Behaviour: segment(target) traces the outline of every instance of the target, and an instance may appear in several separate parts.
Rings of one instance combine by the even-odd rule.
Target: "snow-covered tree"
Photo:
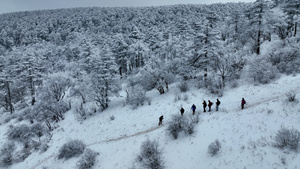
[[[257,54],[258,56],[261,52],[261,50],[262,38],[264,34],[264,30],[263,28],[264,24],[267,24],[264,21],[265,14],[269,11],[268,1],[266,0],[256,0],[253,6],[253,7],[246,11],[246,15],[249,20],[249,28],[248,32],[250,37],[254,40],[253,45],[253,52]]]
[[[115,58],[114,58],[110,48],[107,46],[102,47],[104,48],[99,49],[95,49],[94,53],[92,54],[90,66],[91,70],[92,94],[94,96],[92,96],[94,100],[100,109],[103,110],[107,108],[110,100],[109,99],[109,94],[116,91],[117,89],[117,84],[115,83],[117,71],[118,71],[117,65],[115,62]]]
[[[31,99],[31,106],[32,104],[33,106],[36,101],[36,87],[40,85],[42,80],[41,79],[42,75],[44,72],[43,62],[44,58],[43,57],[43,53],[40,52],[38,48],[40,46],[33,46],[31,47],[26,49],[22,48],[21,47],[17,54],[20,59],[18,63],[17,64],[15,71],[17,72],[18,82],[20,85],[29,90],[30,95]]]
[[[15,86],[15,82],[14,75],[15,75],[13,71],[15,67],[15,57],[14,57],[11,55],[6,56],[8,57],[0,56],[0,94],[1,106],[2,106],[8,111],[12,114],[13,113],[15,109],[13,104],[14,104],[15,101],[14,101],[17,96],[14,91]]]
[[[297,31],[298,23],[300,19],[299,20],[300,14],[300,1],[298,0],[285,0],[283,5],[283,9],[284,11],[288,16],[288,31],[292,33],[294,37],[295,35],[296,37]]]
[[[128,49],[129,45],[128,44],[125,40],[122,34],[116,34],[114,38],[114,46],[112,46],[112,51],[115,57],[116,61],[117,65],[118,63],[119,69],[118,67],[119,74],[121,77],[125,76],[128,70],[127,65],[127,61]]]

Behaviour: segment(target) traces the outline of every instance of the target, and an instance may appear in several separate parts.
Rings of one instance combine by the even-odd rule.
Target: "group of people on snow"
[[[208,99],[208,103],[206,103],[205,99],[202,104],[203,106],[203,112],[206,112],[207,105],[209,109],[208,111],[209,113],[212,109],[211,108],[214,103],[209,100]],[[216,104],[216,111],[220,110],[219,109],[219,107],[221,103],[219,100],[220,99],[217,99]],[[196,107],[194,103],[191,107],[192,113],[194,115],[195,115]],[[241,109],[244,109],[244,104],[245,106],[246,102],[244,98],[242,98],[241,105]],[[159,118],[159,126],[162,125],[163,117],[163,116],[162,114]],[[181,107],[180,110],[181,115],[183,116],[184,112],[185,111],[183,107]]]
[[[211,108],[214,103],[209,100],[208,99],[208,103],[206,103],[205,99],[202,104],[203,106],[203,112],[206,112],[206,108],[208,105],[209,111],[208,109],[209,113],[212,109]],[[216,111],[220,110],[219,109],[219,107],[221,103],[219,100],[220,99],[217,99],[216,104]]]
[[[203,103],[203,109],[204,111],[202,112],[206,112],[206,107],[208,106],[209,110],[208,110],[210,113],[211,109],[211,108],[213,104],[209,99],[208,101],[208,105],[204,99]],[[196,106],[194,103],[191,108],[193,116],[194,114],[195,116]],[[220,99],[217,99],[216,104],[216,111],[218,111],[219,107],[219,105],[222,103],[218,100]],[[185,110],[184,109],[182,106],[180,110],[181,115],[183,115]]]

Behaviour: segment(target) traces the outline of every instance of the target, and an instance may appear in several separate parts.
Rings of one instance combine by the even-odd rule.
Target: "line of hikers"
[[[208,105],[205,100],[204,100],[202,104],[203,106],[203,112],[206,112],[207,105],[209,109],[208,112],[212,111],[211,110],[211,108],[213,104],[209,99],[208,101]],[[220,110],[219,109],[219,107],[221,103],[219,100],[220,99],[217,99],[216,104],[216,111]],[[244,98],[242,98],[241,105],[241,109],[244,109],[244,104],[245,106],[246,102]],[[195,115],[196,107],[194,103],[191,108],[193,115]],[[159,125],[161,125],[163,120],[163,115],[159,117]],[[185,110],[184,109],[182,106],[180,110],[181,115],[183,115]]]
[[[208,103],[204,100],[202,104],[203,106],[203,112],[206,112],[207,105],[209,109],[208,111],[209,113],[212,109],[211,108],[214,103],[209,100],[208,99]],[[221,103],[219,100],[220,99],[217,99],[216,104],[216,111],[220,110],[219,109],[219,107]],[[196,106],[193,104],[191,108],[191,109],[193,113],[193,115],[195,114]],[[183,107],[182,109],[181,107],[181,115],[183,115],[184,111]]]

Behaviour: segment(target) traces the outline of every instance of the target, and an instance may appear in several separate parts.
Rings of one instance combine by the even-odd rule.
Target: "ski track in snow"
[[[102,141],[95,142],[93,143],[87,144],[87,147],[99,144],[113,142],[134,137],[152,132],[159,129],[164,128],[169,122],[168,121],[164,122],[164,125],[160,126],[156,126],[149,129],[145,130],[129,135],[124,135],[120,137],[110,139]],[[281,95],[283,94],[279,95],[268,98],[263,99],[259,101],[254,102],[249,104],[247,103],[245,107],[245,109],[263,104],[263,103],[270,102],[278,101],[283,95]],[[45,162],[56,156],[58,154],[53,154],[42,160],[37,164],[36,164],[32,167],[29,169],[35,169],[39,166],[43,164]],[[235,108],[231,110],[228,111],[232,111],[236,112],[241,110],[241,108]],[[298,93],[300,89],[300,87],[294,89],[295,92]],[[211,115],[212,113],[210,112],[209,114]],[[204,113],[200,113],[200,115],[202,114]]]

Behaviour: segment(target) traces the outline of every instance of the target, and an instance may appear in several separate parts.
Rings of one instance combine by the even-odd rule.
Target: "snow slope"
[[[300,155],[295,152],[278,149],[272,146],[277,131],[283,126],[300,130],[300,103],[287,103],[285,94],[292,90],[296,91],[298,98],[300,89],[300,75],[297,76],[286,76],[271,84],[258,86],[246,85],[226,91],[222,97],[218,98],[221,102],[220,111],[209,113],[202,113],[201,104],[204,99],[215,102],[217,97],[207,94],[204,90],[192,88],[186,93],[179,93],[175,83],[167,94],[161,95],[155,90],[147,93],[147,97],[151,98],[151,103],[133,110],[128,106],[123,106],[124,98],[116,98],[112,100],[109,109],[86,120],[81,123],[76,120],[72,110],[67,113],[65,120],[58,123],[58,127],[55,131],[49,144],[50,148],[44,153],[35,153],[29,156],[24,162],[13,165],[10,169],[40,169],[45,168],[61,169],[74,168],[79,158],[72,158],[66,161],[57,159],[58,151],[63,144],[74,139],[82,140],[89,148],[100,153],[94,168],[101,169],[121,169],[130,168],[140,151],[140,146],[147,138],[158,141],[163,152],[166,169],[259,169],[300,168]],[[193,103],[197,106],[196,113],[200,113],[200,121],[196,126],[196,132],[190,136],[180,137],[176,140],[171,139],[167,134],[166,130],[170,117],[174,114],[179,114],[179,109],[181,105],[186,109],[184,116],[192,115],[190,108]],[[217,139],[221,142],[221,153],[211,158],[208,154],[208,145]],[[240,110],[240,101],[243,96],[247,102],[245,110]],[[1,145],[4,141],[4,132],[7,126],[0,126],[1,133],[0,137]],[[164,117],[163,126],[158,127],[158,118],[162,113]],[[175,96],[182,96],[187,95],[189,99],[175,101]],[[109,120],[110,115],[115,115],[115,120]]]

